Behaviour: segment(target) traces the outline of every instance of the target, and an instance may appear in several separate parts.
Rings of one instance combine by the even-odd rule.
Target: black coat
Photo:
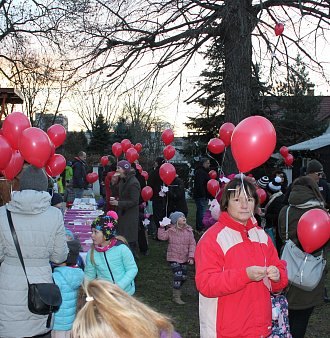
[[[78,157],[76,157],[73,162],[72,166],[73,170],[73,179],[72,177],[73,188],[81,188],[79,189],[87,188],[88,184],[86,180],[87,171],[87,167],[86,162],[82,160]]]
[[[210,177],[209,177],[207,169],[206,169],[202,166],[198,168],[197,168],[195,172],[194,186],[193,193],[193,197],[194,199],[199,198],[205,198],[209,197],[209,195],[207,189],[207,182],[209,181]]]
[[[178,177],[176,177],[169,187],[168,196],[168,205],[167,212],[168,216],[171,212],[179,211],[183,213],[187,216],[188,212],[188,208],[185,196],[185,191],[184,182]]]

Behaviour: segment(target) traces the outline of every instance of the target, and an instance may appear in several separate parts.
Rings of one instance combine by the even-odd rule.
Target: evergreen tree
[[[68,159],[72,158],[77,155],[79,151],[86,151],[86,150],[88,146],[88,141],[84,131],[81,130],[80,132],[76,132],[76,131],[67,133],[66,139],[63,145],[63,152],[64,156]]]
[[[118,142],[120,143],[123,139],[127,139],[131,140],[130,124],[129,124],[128,120],[124,117],[120,117],[114,127],[114,131],[111,135],[110,138],[111,144]]]
[[[106,121],[105,120],[103,115],[99,114],[95,122],[92,127],[91,136],[91,140],[88,149],[91,153],[97,154],[102,156],[103,155],[108,154],[111,148],[111,140],[110,127]]]

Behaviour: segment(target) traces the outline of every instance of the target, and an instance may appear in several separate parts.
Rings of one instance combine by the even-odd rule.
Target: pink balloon
[[[329,214],[325,211],[321,209],[311,209],[304,213],[300,218],[298,222],[297,231],[298,238],[305,252],[311,253],[321,248],[325,244],[327,243],[330,238],[330,221]]]
[[[144,177],[145,181],[147,181],[149,177],[149,175],[147,171],[142,170],[141,172],[141,176]]]
[[[54,154],[54,155],[50,157],[50,158],[46,164],[45,168],[46,172],[50,177],[54,177],[60,175],[64,170],[66,166],[66,161],[64,157],[60,154]]]
[[[6,167],[3,171],[4,176],[9,180],[13,180],[18,174],[21,170],[23,166],[24,162],[24,158],[23,158],[18,150],[14,150],[13,148],[12,153],[12,155],[10,161]]]
[[[88,173],[86,176],[86,180],[87,182],[93,184],[91,183],[95,183],[98,179],[98,174],[95,172],[91,172],[93,173]]]
[[[210,152],[214,154],[219,154],[223,152],[225,148],[225,145],[223,141],[218,138],[212,138],[208,143],[207,147]]]
[[[126,152],[131,146],[131,141],[127,139],[123,139],[121,142],[122,149],[125,154]]]
[[[259,203],[262,204],[266,201],[267,195],[266,191],[264,189],[260,188],[259,187],[256,191],[259,197]]]
[[[163,151],[164,157],[166,160],[169,160],[173,158],[175,154],[176,150],[175,149],[172,145],[167,145],[164,149]]]
[[[164,130],[161,136],[162,139],[165,144],[165,145],[169,145],[174,139],[174,134],[172,130],[171,129],[167,129],[165,130]]]
[[[288,154],[288,155],[284,157],[284,162],[287,166],[291,166],[293,164],[294,158],[292,154]]]
[[[230,145],[231,141],[231,137],[235,127],[235,125],[229,122],[226,122],[220,127],[219,132],[219,137],[224,143],[227,148]]]
[[[31,127],[31,125],[30,121],[27,116],[20,112],[13,112],[5,118],[2,128],[3,132],[3,134],[13,149],[18,149],[21,135],[24,130]]]
[[[170,185],[173,181],[176,175],[176,170],[174,166],[172,164],[168,163],[165,163],[160,166],[159,173],[161,179],[166,185]]]
[[[153,189],[149,186],[145,186],[141,191],[141,195],[143,199],[145,202],[151,199],[153,195]]]
[[[109,160],[108,156],[102,156],[100,160],[100,162],[102,166],[106,166],[109,162]]]
[[[252,116],[243,120],[236,126],[232,135],[231,144],[232,153],[240,172],[247,172],[257,167],[267,161],[270,156],[274,151],[276,143],[276,132],[271,122],[267,119],[261,116]]]
[[[216,179],[217,177],[217,172],[214,170],[210,170],[212,171],[208,171],[210,172],[208,173],[210,178],[212,179]]]
[[[136,168],[141,175],[142,171],[143,170],[141,165],[139,164],[134,165],[136,166]]]
[[[282,146],[279,151],[282,156],[285,157],[289,154],[289,151],[287,147],[286,146]]]
[[[2,170],[5,168],[6,168],[10,161],[12,156],[12,149],[9,143],[6,138],[2,135],[0,135],[0,170]]]
[[[31,127],[24,130],[21,135],[19,147],[19,150],[24,159],[29,163],[39,168],[44,167],[51,155],[52,150],[50,141],[48,135],[42,130],[38,128]]]
[[[207,189],[210,194],[214,197],[215,197],[220,188],[220,186],[219,181],[218,181],[214,179],[210,179],[207,183]]]
[[[62,125],[58,124],[53,124],[55,125],[50,126],[47,131],[47,135],[48,135],[50,139],[53,143],[55,147],[56,148],[63,144],[66,138],[66,131],[64,127]]]
[[[117,157],[119,157],[122,153],[123,150],[122,147],[121,143],[117,142],[115,142],[112,146],[112,153]]]

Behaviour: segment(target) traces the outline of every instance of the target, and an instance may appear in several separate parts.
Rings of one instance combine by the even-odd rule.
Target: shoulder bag
[[[22,266],[27,280],[28,286],[28,305],[29,311],[35,314],[42,315],[48,315],[47,324],[47,328],[49,328],[51,321],[52,313],[57,311],[62,303],[62,299],[59,287],[54,283],[35,283],[31,284],[28,279],[23,258],[15,229],[12,220],[11,213],[7,208],[7,215],[10,228],[14,243]]]
[[[321,279],[324,269],[326,265],[326,261],[323,256],[323,249],[320,256],[316,257],[310,254],[305,252],[298,248],[296,244],[288,238],[288,217],[290,206],[286,210],[286,241],[282,253],[281,258],[287,262],[287,266],[288,278],[291,284],[297,287],[306,291],[311,291],[317,286]]]

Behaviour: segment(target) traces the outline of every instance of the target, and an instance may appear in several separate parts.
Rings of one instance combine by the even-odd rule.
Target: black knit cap
[[[63,200],[62,196],[58,193],[53,193],[51,201],[51,205],[54,206],[58,204],[63,202]]]
[[[48,187],[48,179],[43,169],[36,167],[32,165],[28,165],[22,172],[20,179],[20,190],[28,190],[43,191],[47,191]]]
[[[314,159],[310,161],[307,166],[306,173],[308,174],[310,173],[321,172],[323,171],[323,167],[321,163],[318,160]]]

